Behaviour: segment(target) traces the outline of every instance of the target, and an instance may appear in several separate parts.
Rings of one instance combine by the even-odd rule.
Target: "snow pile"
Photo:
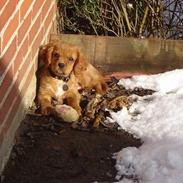
[[[171,71],[161,74],[152,75],[148,76],[144,75],[140,76],[133,76],[132,78],[128,79],[121,79],[119,83],[120,84],[124,86],[125,86],[126,89],[132,89],[135,87],[140,87],[154,90],[159,92],[164,93],[176,92],[180,90],[183,90],[183,70],[179,69],[176,70],[172,71]]]
[[[164,182],[169,183],[182,183],[183,177],[183,104],[183,70],[177,70],[168,72],[161,74],[149,76],[136,76],[131,79],[123,79],[119,82],[128,88],[141,87],[156,90],[157,92],[150,96],[141,97],[135,96],[137,100],[130,108],[130,110],[124,109],[116,113],[111,113],[113,119],[117,121],[121,128],[129,132],[142,139],[144,143],[140,148],[130,147],[124,149],[116,154],[116,168],[118,172],[116,177],[120,183],[133,182],[131,178],[138,179],[140,183],[160,183]],[[123,175],[125,178],[121,179]]]

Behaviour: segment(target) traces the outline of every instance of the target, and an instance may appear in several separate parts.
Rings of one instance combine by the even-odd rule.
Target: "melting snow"
[[[112,112],[111,114],[113,119],[117,121],[121,128],[133,134],[137,137],[141,138],[144,143],[140,148],[130,147],[123,149],[115,155],[116,161],[116,168],[118,172],[116,178],[121,183],[132,183],[137,178],[140,183],[183,183],[183,70],[179,69],[161,74],[145,76],[135,76],[130,79],[121,79],[119,83],[123,85],[127,88],[142,87],[142,88],[151,89],[156,91],[153,95],[144,97],[134,96],[137,100],[128,111],[125,107],[120,111],[116,113]],[[130,179],[134,177],[134,180]]]

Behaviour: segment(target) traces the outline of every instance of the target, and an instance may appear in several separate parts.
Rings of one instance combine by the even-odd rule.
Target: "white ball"
[[[66,105],[56,105],[55,108],[56,116],[58,117],[65,122],[69,122],[69,123],[77,121],[79,118],[79,116],[76,110],[70,106]]]

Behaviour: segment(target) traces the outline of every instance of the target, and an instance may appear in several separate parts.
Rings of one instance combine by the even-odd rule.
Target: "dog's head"
[[[50,68],[53,73],[58,76],[69,76],[73,70],[77,68],[77,70],[82,70],[86,69],[86,66],[87,64],[79,49],[76,47],[71,45],[63,44],[58,41],[56,41],[54,42],[48,43],[47,45],[43,46],[40,50],[40,54],[43,59],[45,63],[45,69]]]

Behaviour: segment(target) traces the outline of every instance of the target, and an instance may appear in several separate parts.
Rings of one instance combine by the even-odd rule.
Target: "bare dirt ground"
[[[134,138],[126,132],[114,129],[100,128],[95,130],[91,129],[82,130],[74,129],[68,124],[63,123],[59,123],[49,117],[38,117],[27,115],[25,119],[20,126],[18,134],[16,138],[16,142],[13,149],[8,163],[3,174],[1,182],[6,183],[78,183],[105,182],[111,182],[115,181],[116,170],[115,169],[115,161],[112,157],[113,153],[117,152],[123,148],[130,146],[140,146],[141,144],[140,140]]]

